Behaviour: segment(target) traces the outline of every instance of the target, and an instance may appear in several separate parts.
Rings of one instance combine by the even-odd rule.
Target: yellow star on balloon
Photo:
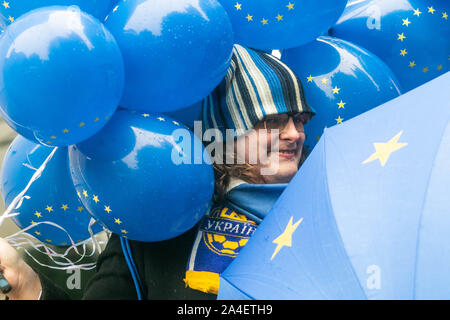
[[[338,109],[342,108],[345,109],[345,105],[346,103],[341,100],[338,104],[337,102],[338,108]]]
[[[410,20],[409,22],[409,18],[405,18],[407,19],[402,19],[403,23],[402,25],[406,25],[408,27],[411,22]]]
[[[334,95],[335,94],[339,94],[339,92],[341,89],[336,86],[334,86],[336,87],[332,89]]]
[[[6,8],[4,9],[9,8],[11,8],[9,6],[9,2],[4,1],[2,5]]]
[[[384,167],[391,154],[396,151],[408,145],[405,143],[398,143],[398,141],[403,132],[404,131],[400,131],[400,132],[386,143],[373,143],[375,148],[376,152],[374,153],[368,158],[361,163],[366,164],[373,161],[378,159],[382,167]]]
[[[292,215],[283,233],[274,240],[273,243],[277,244],[277,246],[274,251],[273,255],[271,256],[271,260],[273,260],[280,250],[285,246],[291,247],[292,245],[292,236],[294,232],[300,224],[302,222],[303,218],[302,218],[294,224],[293,223],[293,218]]]

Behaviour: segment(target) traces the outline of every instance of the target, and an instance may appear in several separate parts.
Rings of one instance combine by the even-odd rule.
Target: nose
[[[280,133],[280,139],[283,140],[287,140],[290,142],[296,142],[300,140],[304,141],[306,137],[304,132],[304,128],[302,123],[301,125],[301,129],[297,129],[291,116],[288,121],[288,122],[285,127]]]

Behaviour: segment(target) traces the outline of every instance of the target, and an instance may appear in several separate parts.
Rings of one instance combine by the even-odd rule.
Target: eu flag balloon
[[[338,22],[330,31],[330,35],[350,41],[362,46],[380,57],[392,70],[396,75],[405,91],[410,90],[448,71],[450,67],[449,61],[450,43],[450,22],[448,16],[450,12],[450,2],[446,0],[368,0],[349,5]]]
[[[134,240],[148,242],[165,240],[178,236],[193,227],[207,211],[214,189],[214,175],[209,159],[202,160],[204,149],[199,139],[178,122],[169,117],[124,109],[119,109],[102,131],[88,140],[77,145],[69,147],[69,154],[72,177],[77,191],[81,194],[81,200],[89,210],[106,228],[119,235]]]
[[[26,232],[45,243],[58,246],[66,246],[71,245],[71,241],[78,242],[90,238],[89,223],[92,218],[79,199],[72,182],[68,165],[67,148],[58,148],[45,166],[37,180],[33,182],[24,194],[24,199],[19,203],[19,208],[11,211],[20,213],[12,217],[13,221],[22,229],[30,227]],[[0,179],[1,192],[6,208],[10,205],[14,200],[27,186],[33,176],[51,154],[53,149],[32,142],[19,135],[14,140],[8,149],[3,161]],[[102,230],[101,225],[97,224],[92,227],[92,232],[96,233]]]
[[[307,137],[305,144],[311,149],[315,146],[325,128],[340,124],[358,115],[400,95],[401,91],[395,76],[391,71],[378,57],[364,49],[349,42],[335,38],[323,36],[304,46],[283,51],[282,60],[299,76],[302,81],[306,99],[309,105],[315,109],[316,115],[305,127]]]
[[[92,15],[102,21],[113,6],[114,0],[4,0],[0,5],[0,14],[4,16],[8,20],[8,24],[13,22],[22,15],[27,12],[41,7],[58,5],[61,6],[66,6],[75,5],[79,6],[81,10]]]
[[[196,103],[188,107],[184,108],[175,111],[164,113],[170,117],[171,117],[185,125],[190,129],[194,129],[194,125],[195,121],[201,121],[202,119],[202,108],[204,100],[201,101]]]
[[[264,0],[266,1],[254,0],[239,0],[235,1],[223,0],[219,0],[227,11],[232,23],[235,36],[235,42],[248,47],[264,50],[293,48],[304,44],[313,40],[325,32],[338,20],[346,5],[347,0],[322,0],[310,1],[304,0],[296,1]]]
[[[8,27],[0,40],[0,110],[5,120],[15,131],[29,139],[50,146],[67,146],[86,139],[102,128],[118,106],[123,88],[124,78],[123,62],[120,50],[112,35],[98,20],[82,12],[76,7],[46,7],[34,10],[24,15]]]
[[[259,299],[450,299],[450,273],[450,233],[450,204],[448,199],[450,148],[450,72],[426,84],[336,127],[327,129],[314,150],[240,253],[221,276],[219,299],[251,298]]]
[[[126,80],[120,107],[149,112],[168,112],[190,106],[208,95],[220,82],[225,75],[231,58],[233,39],[232,27],[226,12],[216,0],[131,0],[119,2],[110,13],[105,23],[118,42],[124,56]]]

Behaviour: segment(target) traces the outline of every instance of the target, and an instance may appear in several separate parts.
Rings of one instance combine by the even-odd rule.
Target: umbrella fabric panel
[[[450,298],[450,277],[447,276],[450,269],[450,251],[449,247],[450,215],[449,193],[450,181],[450,121],[446,128],[439,151],[435,159],[435,163],[431,175],[423,211],[422,222],[420,228],[420,234],[418,240],[418,247],[416,267],[415,290],[415,299],[435,299]],[[450,105],[446,107],[450,110]]]
[[[323,140],[319,142],[304,165],[304,169],[296,175],[289,186],[274,206],[269,214],[263,221],[253,236],[235,260],[225,271],[221,277],[243,291],[249,296],[256,299],[364,299],[365,297],[355,273],[343,248],[333,215],[328,197],[328,188],[324,163],[325,157]],[[219,298],[228,299],[239,299],[240,291],[233,295],[223,295],[220,287]],[[309,181],[306,186],[302,181]]]
[[[324,136],[327,153],[327,172],[331,200],[339,230],[347,252],[363,287],[369,299],[411,299],[415,297],[415,288],[417,249],[424,217],[424,210],[436,156],[441,147],[441,140],[450,118],[450,94],[448,87],[450,80],[450,72],[439,78],[381,106],[345,123],[341,127],[328,129]],[[443,196],[444,187],[433,192]],[[384,148],[389,149],[383,157],[381,152],[376,152]],[[440,234],[441,238],[450,240],[448,235]],[[372,280],[374,276],[379,277],[375,284]],[[431,255],[436,249],[428,247]],[[438,245],[436,236],[431,242]]]

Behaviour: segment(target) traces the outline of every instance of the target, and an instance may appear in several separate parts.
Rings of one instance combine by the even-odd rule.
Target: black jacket
[[[131,251],[140,277],[144,287],[144,299],[155,299],[168,300],[181,299],[185,300],[192,299],[217,299],[216,295],[203,293],[186,287],[184,281],[186,266],[192,247],[197,230],[197,226],[180,236],[166,241],[148,243],[144,242],[130,241]],[[119,237],[113,233],[104,251],[100,254],[97,265],[97,272],[90,280],[85,291],[83,298],[88,300],[109,299],[137,299],[137,295],[130,271],[124,257]],[[53,284],[51,280],[40,274],[43,290],[41,300],[68,299],[67,293]]]

